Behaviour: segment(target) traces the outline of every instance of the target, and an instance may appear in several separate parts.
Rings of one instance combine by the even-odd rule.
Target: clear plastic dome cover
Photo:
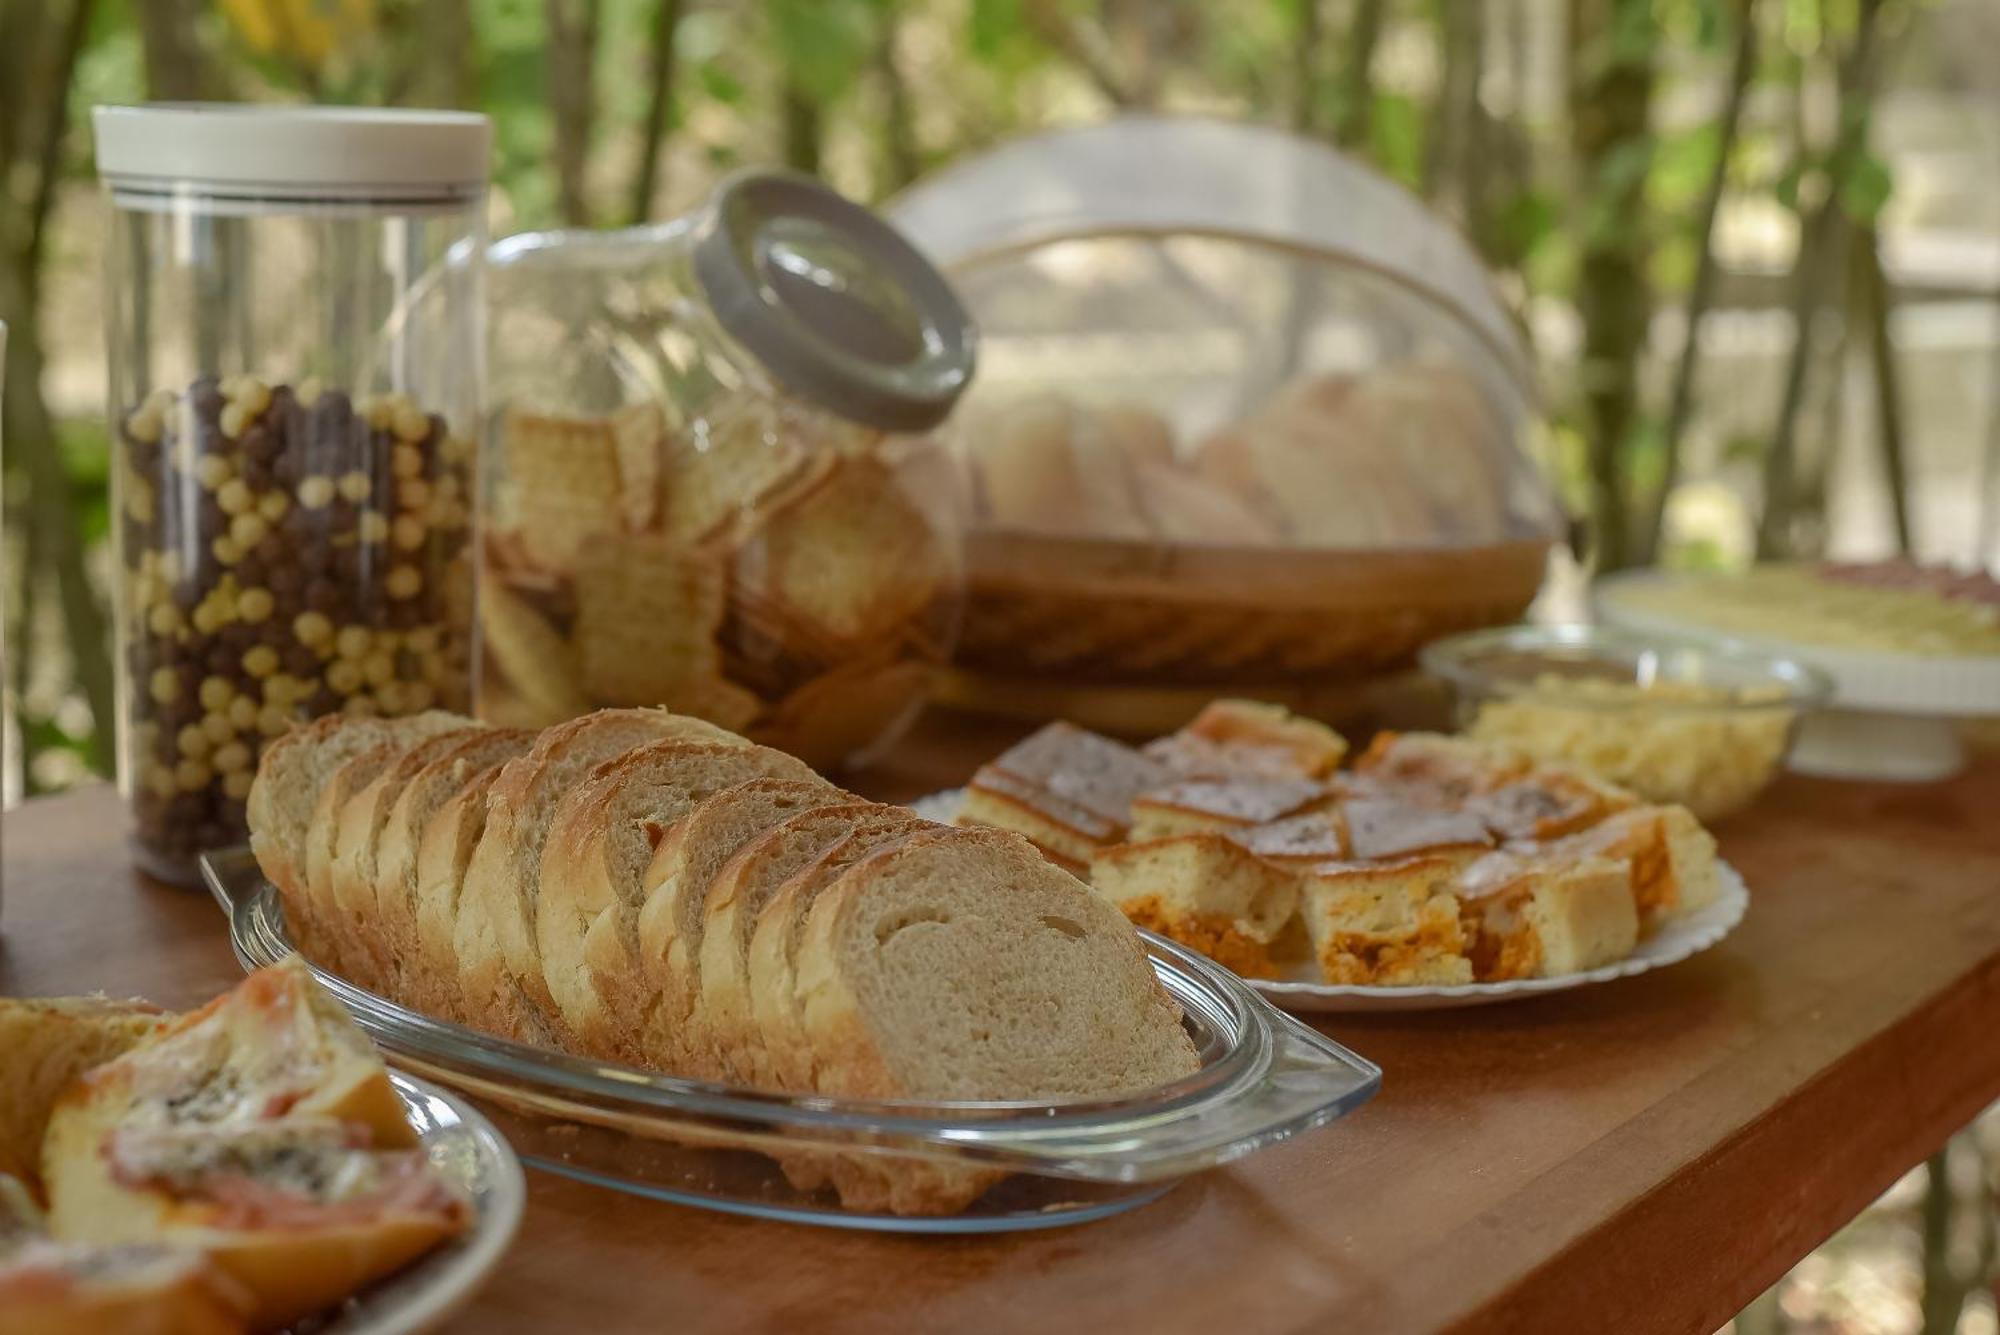
[[[1560,516],[1521,439],[1535,412],[1528,357],[1517,330],[1470,247],[1406,191],[1322,145],[1268,129],[1197,119],[1129,118],[1021,140],[943,172],[891,203],[888,216],[949,275],[980,328],[980,373],[947,428],[968,496],[967,607],[958,663],[989,675],[1143,684],[1252,685],[1366,673],[1402,667],[1427,638],[1517,618],[1538,589]]]
[[[890,217],[949,273],[982,330],[981,370],[953,431],[987,529],[1186,544],[1369,549],[1477,545],[1553,536],[1557,515],[1543,481],[1516,441],[1532,412],[1528,355],[1476,256],[1456,234],[1401,188],[1322,145],[1267,129],[1194,119],[1134,118],[1017,141],[923,183],[892,204]]]

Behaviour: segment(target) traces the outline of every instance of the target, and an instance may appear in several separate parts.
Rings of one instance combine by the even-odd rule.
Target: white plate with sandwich
[[[195,1329],[219,1335],[308,1324],[322,1335],[400,1335],[430,1328],[459,1307],[495,1268],[518,1230],[526,1198],[520,1162],[493,1126],[459,1098],[385,1068],[365,1037],[293,956],[195,1011],[174,1017],[143,1003],[93,997],[0,1000],[0,1071],[8,1095],[0,1122],[0,1310],[25,1322],[6,1329],[124,1332]]]

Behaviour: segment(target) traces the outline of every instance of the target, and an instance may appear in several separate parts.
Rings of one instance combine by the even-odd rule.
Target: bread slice
[[[483,834],[492,784],[517,755],[446,800],[420,833],[411,911],[416,935],[415,967],[403,970],[398,1002],[434,1017],[469,1024],[474,1022],[462,992],[455,936],[467,868]]]
[[[892,814],[879,804],[855,800],[811,807],[785,817],[749,839],[719,866],[703,894],[699,986],[700,1033],[684,1032],[674,1026],[671,1009],[658,1008],[642,1039],[647,1049],[671,1061],[677,1053],[690,1073],[768,1088],[776,1081],[758,1029],[750,961],[753,939],[766,907],[788,880],[865,823]],[[676,983],[664,975],[671,957],[663,913],[650,905],[641,927],[643,965],[656,973],[661,997]]]
[[[1313,867],[1302,880],[1301,914],[1323,978],[1329,983],[1392,986],[1427,984],[1452,985],[1474,981],[1457,901],[1449,889],[1463,864],[1459,858],[1432,854],[1371,863],[1337,862]]]
[[[1489,854],[1466,869],[1455,887],[1465,919],[1474,974],[1481,982],[1555,976],[1586,971],[1628,956],[1638,941],[1639,923],[1625,862],[1603,857],[1571,859],[1540,852],[1504,850]]]
[[[283,902],[288,935],[296,947],[322,959],[326,939],[307,892],[306,871],[307,835],[319,796],[330,776],[350,759],[392,737],[389,721],[330,715],[295,728],[273,741],[261,754],[247,802],[246,816],[252,851],[265,877],[278,889]]]
[[[932,1100],[1099,1099],[1159,1088],[1191,1074],[1200,1064],[1177,1007],[1156,978],[1136,932],[1113,908],[1069,875],[1048,865],[1025,840],[1007,833],[936,828],[880,849],[849,868],[810,904],[796,956],[796,995],[813,1062],[814,1087],[825,1093],[866,1098]]]
[[[1134,923],[1201,951],[1244,977],[1280,977],[1283,964],[1273,949],[1297,911],[1300,890],[1297,874],[1261,859],[1224,834],[1204,830],[1100,849],[1090,866],[1092,887]]]
[[[734,740],[729,743],[662,742],[636,750],[603,765],[590,780],[564,798],[551,818],[540,866],[540,888],[535,920],[538,953],[547,989],[569,1033],[586,1052],[615,1056],[619,1032],[630,1032],[649,1008],[640,994],[638,916],[653,855],[681,819],[720,790],[751,779],[776,778],[809,783],[817,778],[803,763],[783,753]]]
[[[455,796],[479,784],[474,802],[483,825],[484,781],[494,775],[503,764],[530,749],[536,734],[525,729],[486,728],[470,733],[411,775],[398,792],[378,841],[374,885],[373,920],[388,967],[383,981],[384,995],[411,1005],[423,967],[423,953],[417,921],[422,843],[428,827]]]
[[[901,809],[885,807],[856,823],[853,831],[785,880],[761,912],[748,957],[753,1012],[770,1080],[779,1088],[795,1091],[813,1090],[817,1057],[805,1028],[795,984],[797,953],[812,902],[849,867],[879,849],[895,845],[916,834],[932,832],[936,826]]]
[[[0,1335],[243,1335],[253,1308],[250,1295],[197,1248],[168,1245],[127,1245],[56,1242],[46,1238],[29,1240],[14,1249],[0,1248]]]
[[[506,1037],[556,1047],[567,1036],[542,972],[535,929],[541,856],[550,821],[562,799],[602,763],[655,741],[730,741],[734,736],[703,722],[657,710],[602,710],[544,731],[530,751],[505,765],[490,787],[483,829],[463,873],[463,888],[454,896],[448,883],[433,887],[433,907],[456,900],[452,939],[464,1019]]]
[[[344,806],[411,748],[427,739],[471,725],[474,720],[443,711],[430,711],[407,717],[382,721],[381,738],[325,775],[305,835],[303,872],[308,913],[319,935],[317,954],[307,949],[308,957],[358,983],[365,966],[363,952],[343,934],[333,891],[335,843]]]
[[[1325,799],[1328,791],[1318,782],[1306,778],[1241,776],[1224,779],[1187,779],[1142,793],[1132,801],[1130,839],[1135,842],[1206,830],[1246,829],[1290,817]]]
[[[584,542],[618,522],[621,489],[615,421],[608,417],[556,417],[512,409],[504,413],[498,434],[508,498],[515,520],[509,531],[517,538],[527,559],[538,569],[555,573],[569,573]]]
[[[955,555],[945,546],[929,515],[908,496],[891,466],[871,457],[842,458],[823,482],[770,512],[761,529],[739,552],[735,576],[740,583],[762,589],[774,607],[809,634],[845,646],[872,644],[924,611],[954,567]]]
[[[695,1075],[722,1075],[702,1000],[711,973],[740,979],[743,945],[735,930],[734,898],[721,916],[728,938],[708,936],[710,889],[719,872],[747,844],[796,814],[855,803],[856,799],[820,779],[802,780],[761,778],[733,785],[707,798],[667,831],[642,878],[644,898],[636,919],[637,960],[623,993],[643,1005],[636,1018],[620,1011],[617,1053],[624,1060],[660,1064]],[[592,967],[601,994],[608,976]]]
[[[380,994],[386,994],[385,982],[391,970],[391,956],[376,916],[379,843],[397,799],[417,772],[489,729],[478,725],[446,730],[409,747],[348,800],[336,813],[328,878],[329,903],[323,907],[328,925],[352,980]],[[357,757],[349,766],[363,764],[363,757]]]
[[[94,996],[62,998],[0,998],[0,1174],[32,1182],[36,1177],[44,1131],[56,1099],[85,1071],[118,1056],[158,1031],[170,1017],[147,1002]]]
[[[1137,501],[1153,535],[1173,544],[1241,545],[1262,546],[1278,542],[1278,528],[1262,513],[1230,492],[1175,464],[1141,460],[1134,465],[1133,474]]]

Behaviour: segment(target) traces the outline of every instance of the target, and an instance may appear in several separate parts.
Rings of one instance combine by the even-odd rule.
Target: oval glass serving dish
[[[1369,1099],[1380,1086],[1380,1068],[1271,1007],[1219,966],[1162,938],[1142,933],[1157,975],[1182,1009],[1202,1067],[1183,1081],[1127,1099],[1081,1103],[879,1103],[754,1091],[689,1080],[531,1047],[419,1015],[315,967],[314,973],[396,1065],[471,1095],[530,1165],[657,1199],[742,1214],[835,1226],[910,1232],[978,1233],[1049,1227],[1100,1218],[1154,1200],[1178,1180],[1334,1120]],[[816,1157],[872,1166],[907,1166],[942,1172],[1000,1171],[1007,1176],[960,1213],[941,1217],[862,1213],[842,1209],[831,1192],[803,1192],[790,1185],[776,1158]],[[203,878],[229,917],[232,946],[246,969],[264,966],[291,952],[279,898],[245,848],[205,854]]]

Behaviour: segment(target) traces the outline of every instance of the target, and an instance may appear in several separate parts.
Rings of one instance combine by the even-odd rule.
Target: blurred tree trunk
[[[1577,304],[1584,331],[1580,371],[1584,432],[1588,443],[1598,568],[1615,571],[1632,560],[1627,473],[1630,450],[1641,426],[1640,371],[1651,315],[1651,292],[1646,275],[1650,247],[1642,222],[1643,191],[1651,156],[1650,117],[1654,83],[1650,38],[1658,35],[1649,0],[1570,0],[1571,75],[1568,91],[1571,147],[1585,204]]]
[[[811,93],[788,73],[781,94],[782,138],[783,159],[787,166],[817,176],[821,164],[823,125],[822,109]]]
[[[7,322],[5,421],[6,459],[25,477],[31,530],[28,549],[36,562],[23,573],[25,581],[49,580],[57,597],[77,681],[94,717],[92,762],[101,772],[110,766],[114,717],[113,687],[105,612],[88,575],[73,486],[42,386],[43,364],[40,324],[42,263],[69,122],[69,99],[75,68],[93,15],[93,0],[74,0],[57,12],[35,0],[9,0],[3,25],[20,65],[0,91],[0,118],[13,122],[7,141],[11,156],[0,163],[0,181],[29,184],[28,200],[17,208],[11,200],[0,225],[5,264],[0,266],[0,318]],[[24,657],[31,644],[32,627],[23,626],[22,642],[11,647]]]
[[[627,209],[628,221],[635,226],[651,218],[653,202],[661,181],[661,158],[667,131],[674,117],[677,73],[675,42],[682,10],[682,0],[657,0],[649,54],[650,85],[639,160]]]
[[[155,100],[199,100],[214,95],[208,83],[208,68],[197,30],[197,19],[202,9],[201,0],[142,0],[131,7],[138,17],[148,98]]]
[[[1121,72],[1111,39],[1100,26],[1092,23],[1059,0],[1024,0],[1021,17],[1028,28],[1085,73],[1098,90],[1115,107],[1124,109],[1146,105],[1140,86]]]
[[[884,198],[916,179],[921,170],[921,156],[916,139],[908,85],[899,61],[898,45],[901,29],[900,8],[892,3],[879,6],[874,62],[883,100],[882,187],[877,193]]]
[[[1666,509],[1679,476],[1683,442],[1692,408],[1694,383],[1698,368],[1701,325],[1714,299],[1720,269],[1714,246],[1715,228],[1741,126],[1743,108],[1756,71],[1758,43],[1757,0],[1740,0],[1735,10],[1736,40],[1718,132],[1717,155],[1705,187],[1698,227],[1698,265],[1687,299],[1684,341],[1675,370],[1663,435],[1664,456],[1661,479],[1637,553],[1639,565],[1656,561],[1663,536]]]
[[[390,103],[425,107],[472,108],[478,97],[475,35],[469,0],[425,0],[416,7],[416,19],[399,55],[400,72],[390,80]]]
[[[1433,125],[1425,147],[1423,179],[1425,196],[1445,211],[1461,219],[1469,236],[1477,237],[1487,230],[1481,213],[1485,197],[1485,117],[1479,94],[1486,52],[1486,0],[1439,0],[1438,20],[1444,62]]]
[[[1293,40],[1293,101],[1291,111],[1291,125],[1300,134],[1313,134],[1318,121],[1318,108],[1321,95],[1320,78],[1321,48],[1323,44],[1323,27],[1320,0],[1297,0],[1298,10],[1297,26]]]
[[[1853,166],[1866,150],[1870,100],[1876,62],[1875,39],[1883,0],[1859,0],[1858,23],[1852,43],[1838,68],[1839,131],[1825,167],[1820,198],[1801,212],[1801,233],[1791,281],[1791,315],[1795,333],[1776,424],[1763,463],[1763,506],[1757,533],[1757,556],[1767,560],[1787,555],[1793,544],[1792,528],[1797,506],[1796,484],[1798,428],[1804,404],[1807,376],[1815,353],[1815,317],[1841,269],[1844,189]]]
[[[1873,226],[1855,228],[1853,240],[1853,304],[1869,348],[1876,415],[1876,443],[1881,455],[1899,552],[1909,554],[1913,549],[1913,534],[1908,499],[1909,485],[1900,378],[1890,327],[1895,297],[1882,263],[1879,233]]]
[[[1335,90],[1337,99],[1330,131],[1334,142],[1345,148],[1353,149],[1365,146],[1371,134],[1374,94],[1372,67],[1384,15],[1384,0],[1358,0],[1344,42],[1344,57]]]
[[[587,172],[595,106],[592,75],[601,17],[599,0],[546,0],[547,42],[547,93],[551,115],[559,210],[564,221],[571,226],[584,226],[590,223]]]

